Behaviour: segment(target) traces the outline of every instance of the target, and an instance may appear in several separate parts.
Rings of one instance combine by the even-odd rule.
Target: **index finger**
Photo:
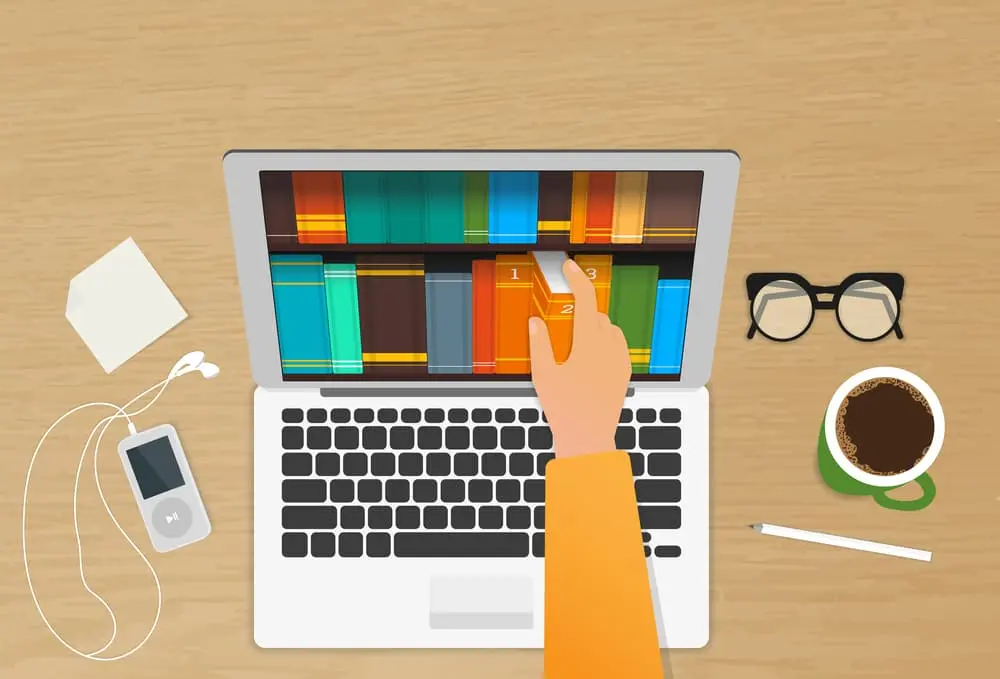
[[[563,272],[574,297],[576,318],[594,316],[597,312],[596,292],[592,282],[583,270],[571,259],[567,259],[563,266]]]

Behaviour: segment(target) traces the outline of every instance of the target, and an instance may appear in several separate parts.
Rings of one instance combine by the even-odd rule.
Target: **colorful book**
[[[351,244],[383,244],[388,242],[388,220],[386,203],[383,199],[383,177],[386,173],[371,171],[346,171],[342,173],[347,231],[347,242]]]
[[[664,279],[657,282],[649,374],[679,374],[681,370],[690,290],[690,279]]]
[[[616,172],[616,179],[613,212],[611,242],[615,244],[642,244],[643,236],[644,212],[646,199],[647,179],[647,172],[629,172]]]
[[[427,272],[425,276],[426,284],[427,344],[427,369],[430,374],[471,374],[473,358],[472,297],[472,271],[449,272]]]
[[[383,173],[382,180],[383,197],[386,207],[388,238],[388,243],[405,244],[413,244],[424,243],[426,239],[425,228],[426,209],[424,183],[424,173],[417,171],[390,171]]]
[[[495,300],[497,292],[496,287],[496,262],[492,259],[478,259],[472,261],[472,320],[473,358],[472,373],[477,374],[492,374],[496,373],[495,348]]]
[[[292,174],[290,172],[262,171],[260,175],[260,185],[266,237],[268,249],[272,251],[298,242],[298,235],[296,223],[296,215],[293,194]]]
[[[532,282],[533,315],[541,316],[547,327],[555,361],[560,363],[565,362],[570,355],[573,335],[573,323],[575,303],[571,289],[561,269],[567,258],[566,253],[559,251],[533,251],[534,265],[532,275]]]
[[[587,275],[590,279],[595,288],[598,312],[607,314],[609,309],[613,255],[595,254],[582,254],[574,256],[574,260]]]
[[[657,171],[648,173],[643,233],[645,242],[656,243],[694,243],[698,226],[703,180],[703,173],[699,171]]]
[[[323,264],[329,333],[331,340],[332,369],[334,374],[359,374],[363,372],[356,266],[354,263],[328,263]]]
[[[365,374],[393,376],[401,374],[412,375],[426,374],[427,354],[426,315],[426,300],[423,257],[418,255],[356,255],[356,267],[363,364]]]
[[[611,242],[614,207],[616,176],[616,172],[589,172],[587,208],[587,218],[585,235],[586,243],[606,244]]]
[[[464,204],[464,243],[488,244],[489,207],[488,200],[489,172],[464,172],[465,187]]]
[[[283,374],[328,374],[332,372],[331,342],[328,328],[323,262],[321,255],[302,254],[270,255],[270,266],[281,364]]]
[[[569,234],[571,218],[573,183],[573,173],[561,171],[539,171],[538,183],[537,230],[537,243],[563,246],[569,243]]]
[[[532,278],[533,260],[530,254],[501,254],[496,256],[496,269],[495,334],[496,374],[530,374],[528,322],[532,309]]]
[[[488,237],[489,243],[503,244],[522,243],[535,243],[537,239],[538,213],[538,191],[539,173],[530,171],[501,171],[489,173],[488,198],[489,214]]]
[[[572,172],[572,179],[571,217],[570,222],[570,242],[574,244],[581,244],[586,242],[586,235],[589,182],[589,172]]]
[[[610,320],[622,330],[628,345],[633,374],[647,374],[649,370],[657,281],[659,268],[654,265],[613,265],[612,270],[611,295],[609,313]]]
[[[298,242],[306,244],[342,244],[347,242],[342,180],[341,172],[325,171],[297,171],[292,173],[292,178]]]
[[[453,243],[460,244],[465,242],[465,178],[463,172],[447,171],[432,171],[423,173],[424,198],[426,210],[424,229],[426,243]]]

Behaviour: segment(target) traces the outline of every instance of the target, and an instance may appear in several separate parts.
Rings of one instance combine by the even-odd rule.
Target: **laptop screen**
[[[524,380],[530,375],[528,317],[543,317],[558,361],[571,352],[574,301],[560,272],[565,257],[574,259],[594,283],[599,307],[624,333],[631,355],[633,380],[680,380],[690,289],[704,178],[702,171],[609,172],[580,170],[571,172],[345,171],[260,171],[259,176],[282,372],[285,381],[388,380]]]

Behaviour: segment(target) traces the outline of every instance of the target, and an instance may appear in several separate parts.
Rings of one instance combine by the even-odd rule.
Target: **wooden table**
[[[661,0],[372,3],[368,0],[63,2],[6,2],[0,16],[0,226],[4,241],[0,484],[6,548],[0,558],[0,672],[4,677],[477,678],[538,678],[541,652],[265,652],[253,646],[251,627],[251,386],[222,175],[221,154],[230,147],[469,148],[735,148],[744,159],[713,377],[713,632],[710,648],[670,654],[677,679],[938,677],[997,666],[996,612],[1000,606],[1000,460],[989,437],[1000,393],[996,361],[1000,191],[1000,4],[966,1],[665,2]],[[185,378],[139,424],[175,423],[194,462],[217,532],[201,545],[155,559],[166,597],[159,629],[139,654],[108,667],[74,658],[46,632],[29,599],[17,544],[23,477],[35,440],[61,412],[90,399],[124,399],[160,378],[180,354],[200,347],[224,369],[214,383]],[[911,514],[880,510],[870,499],[837,497],[818,480],[813,445],[822,410],[840,381],[861,368],[887,364],[915,370],[937,390],[948,417],[946,448],[933,470],[940,496],[929,510]],[[63,317],[68,281],[73,275],[127,236],[133,236],[188,310],[190,318],[112,376],[105,375]],[[808,336],[787,346],[746,338],[744,276],[759,270],[792,270],[826,285],[858,270],[896,270],[906,275],[902,340],[854,343],[823,313]],[[76,579],[71,507],[73,472],[91,419],[80,415],[58,431],[39,459],[30,506],[32,571],[47,612],[71,642],[89,649],[103,645],[112,625]],[[108,522],[87,474],[81,490],[81,526],[92,583],[119,612],[120,651],[142,638],[155,608],[154,588],[141,562]],[[760,520],[935,550],[929,565],[764,537],[745,527]],[[147,543],[113,449],[121,428],[103,448],[100,464],[110,502],[141,546]]]

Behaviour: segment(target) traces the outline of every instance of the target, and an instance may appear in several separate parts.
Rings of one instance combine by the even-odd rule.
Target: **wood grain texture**
[[[371,2],[367,0],[54,2],[6,2],[0,13],[0,221],[5,247],[2,274],[0,507],[5,518],[0,566],[0,675],[14,679],[42,676],[167,679],[198,677],[538,679],[540,652],[264,652],[253,645],[251,629],[251,383],[222,177],[221,154],[229,148],[735,148],[743,164],[712,382],[713,620],[710,648],[670,655],[677,679],[831,679],[844,676],[930,678],[998,665],[994,613],[1000,608],[1000,461],[990,434],[1000,398],[1000,371],[995,360],[1000,243],[1000,4],[983,0],[720,1],[622,0]],[[107,667],[73,657],[48,636],[29,599],[17,546],[22,481],[33,445],[49,422],[75,404],[94,399],[122,400],[160,378],[179,354],[200,347],[224,368],[215,383],[188,378],[173,387],[140,426],[175,423],[192,460],[216,530],[211,540],[154,560],[164,587],[165,604],[158,632],[138,655]],[[870,499],[837,497],[818,481],[813,444],[826,400],[848,374],[881,363],[912,369],[938,390],[949,422],[944,452],[933,470],[940,494],[932,508],[912,515],[879,510]],[[133,236],[191,314],[189,319],[112,376],[105,376],[63,317],[68,280],[126,236]],[[898,270],[908,278],[901,318],[906,340],[863,344],[847,340],[830,314],[819,315],[809,336],[786,346],[746,338],[745,274],[775,269],[799,271],[820,285],[866,269]],[[56,433],[38,461],[28,520],[35,579],[48,613],[70,641],[91,649],[104,644],[112,624],[76,580],[69,504],[78,452],[92,419],[81,414]],[[88,473],[81,489],[81,529],[92,583],[119,612],[120,652],[143,636],[156,599],[149,575],[103,514]],[[930,565],[766,538],[744,527],[755,520],[829,531],[934,550]],[[124,428],[111,431],[99,463],[110,502],[140,546],[147,543],[113,449]]]

